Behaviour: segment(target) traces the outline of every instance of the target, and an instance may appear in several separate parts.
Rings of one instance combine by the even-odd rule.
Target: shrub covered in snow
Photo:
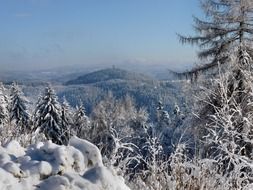
[[[82,140],[76,137],[72,137],[68,146],[54,144],[50,141],[37,143],[25,148],[21,147],[18,142],[12,141],[7,144],[0,147],[0,189],[3,190],[7,189],[14,190],[20,189],[29,190],[37,189],[43,190],[58,189],[65,190],[63,189],[102,190],[129,190],[129,188],[125,185],[122,177],[116,175],[114,171],[105,167],[102,162],[101,154],[96,146],[84,140]]]

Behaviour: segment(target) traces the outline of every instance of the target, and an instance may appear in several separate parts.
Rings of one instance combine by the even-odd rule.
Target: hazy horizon
[[[0,48],[0,63],[2,71],[38,70],[45,69],[51,69],[63,67],[72,67],[96,65],[132,65],[136,64],[141,65],[167,65],[168,68],[177,69],[187,68],[186,66],[197,61],[196,56],[196,48],[189,46],[184,46],[179,43],[176,33],[185,34],[193,34],[192,21],[192,15],[201,15],[201,13],[198,0],[186,0],[170,1],[162,0],[156,1],[152,0],[124,1],[111,0],[103,1],[77,0],[73,1],[61,0],[11,0],[9,1],[1,1],[0,12],[0,18],[2,25],[0,36],[1,43]]]

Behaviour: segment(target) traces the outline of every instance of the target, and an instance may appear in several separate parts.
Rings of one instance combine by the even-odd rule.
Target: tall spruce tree
[[[197,36],[190,36],[188,37],[179,35],[181,43],[186,43],[195,44],[199,46],[200,50],[197,56],[202,60],[208,60],[204,64],[191,70],[192,71],[181,73],[185,76],[189,75],[193,77],[198,75],[198,73],[218,66],[219,62],[221,64],[230,63],[226,60],[229,58],[229,54],[236,53],[239,58],[242,54],[242,51],[246,50],[252,57],[253,53],[252,43],[253,37],[253,22],[252,18],[253,14],[253,0],[202,0],[202,7],[206,16],[207,20],[202,20],[198,18],[194,18],[195,25],[194,27],[197,32]]]
[[[16,133],[17,135],[22,132],[23,133],[28,131],[29,129],[29,119],[30,117],[27,109],[27,105],[28,101],[24,96],[22,91],[19,86],[15,83],[13,83],[11,87],[10,99],[10,103],[9,107],[10,111],[10,121],[15,123],[16,129],[17,130]]]
[[[197,76],[199,72],[205,71],[211,68],[219,68],[217,74],[221,74],[217,78],[213,80],[212,87],[207,87],[203,95],[198,103],[199,109],[197,112],[198,117],[192,121],[196,131],[198,145],[196,146],[200,151],[200,156],[216,159],[221,173],[228,176],[232,170],[236,170],[239,176],[247,176],[252,172],[251,165],[252,153],[253,146],[252,142],[253,138],[252,114],[253,108],[252,103],[253,99],[252,94],[252,60],[253,50],[252,46],[253,34],[253,0],[203,0],[202,5],[207,17],[206,22],[195,17],[195,28],[198,33],[197,35],[188,37],[180,36],[181,41],[184,43],[196,44],[200,47],[200,51],[198,55],[201,60],[208,60],[203,65],[195,68],[188,72],[182,73],[184,75],[193,77]]]
[[[88,139],[89,139],[90,121],[88,117],[86,116],[85,109],[82,105],[81,102],[79,106],[78,105],[74,113],[73,120],[73,125],[72,129],[74,134],[81,138]]]
[[[62,138],[62,140],[63,144],[67,145],[71,134],[70,132],[70,128],[73,123],[72,119],[71,115],[72,116],[71,108],[68,102],[65,97],[64,98],[61,108],[61,125],[63,133]]]
[[[61,111],[59,103],[57,99],[57,97],[53,89],[49,86],[45,90],[44,94],[39,100],[35,110],[35,122],[36,128],[37,128],[44,134],[47,139],[57,144],[63,144],[64,134],[63,130],[61,126]]]
[[[8,123],[9,119],[8,104],[8,100],[7,96],[6,91],[3,84],[1,82],[0,85],[0,125],[4,126]]]

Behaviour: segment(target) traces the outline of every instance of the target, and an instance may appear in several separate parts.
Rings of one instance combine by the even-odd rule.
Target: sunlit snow
[[[68,146],[54,144],[50,141],[37,143],[26,148],[21,147],[18,142],[12,141],[7,144],[0,147],[0,190],[19,190],[63,190],[68,189],[79,190],[129,190],[129,188],[125,185],[122,177],[116,175],[114,171],[105,167],[102,162],[102,157],[97,147],[89,142],[76,137],[72,137]]]

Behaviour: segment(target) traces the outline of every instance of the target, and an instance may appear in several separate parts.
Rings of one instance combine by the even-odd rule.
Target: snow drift
[[[114,171],[105,167],[102,162],[102,158],[98,148],[89,142],[72,136],[68,146],[60,146],[48,141],[43,143],[41,142],[34,145],[31,145],[26,149],[20,146],[18,142],[12,141],[7,144],[0,147],[0,190],[18,190],[63,190],[68,189],[79,190],[130,190],[125,184],[123,178],[116,175]]]

